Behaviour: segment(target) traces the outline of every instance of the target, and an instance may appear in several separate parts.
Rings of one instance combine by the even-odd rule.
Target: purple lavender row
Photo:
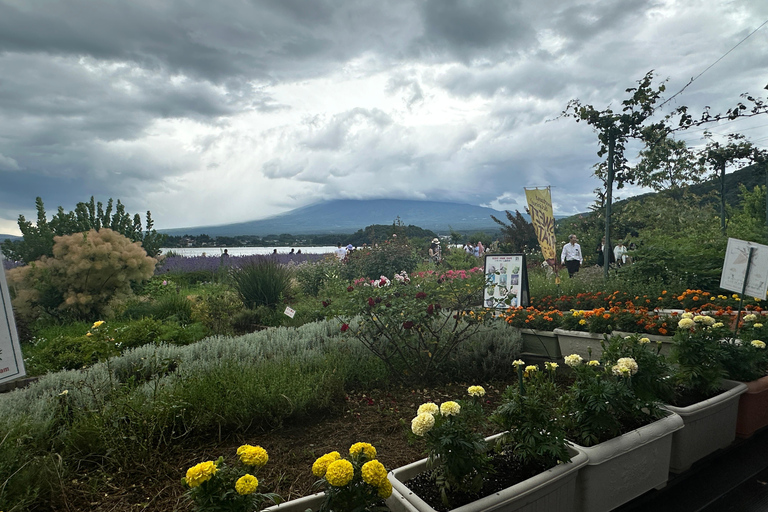
[[[155,275],[161,275],[171,273],[202,271],[215,272],[223,266],[238,268],[246,264],[264,261],[271,261],[288,265],[322,260],[327,254],[303,254],[252,255],[223,257],[219,256],[198,256],[188,257],[171,255],[163,259],[156,268]]]

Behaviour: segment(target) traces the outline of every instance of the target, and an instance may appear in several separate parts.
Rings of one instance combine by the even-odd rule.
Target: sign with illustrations
[[[528,280],[525,256],[524,254],[486,254],[485,259],[485,275],[486,281],[483,300],[484,307],[504,309],[509,307],[528,306],[529,302]]]
[[[738,293],[765,300],[768,287],[768,246],[736,239],[729,237],[725,255],[720,284],[721,288]],[[748,261],[749,267],[747,276]]]
[[[9,291],[5,276],[4,268],[2,264],[3,258],[0,254],[0,307],[2,307],[0,314],[0,383],[11,381],[25,376],[26,374],[22,355],[15,324]]]

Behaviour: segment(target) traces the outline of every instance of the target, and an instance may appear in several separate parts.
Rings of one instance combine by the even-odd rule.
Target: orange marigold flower
[[[666,330],[668,329],[660,328],[658,330],[661,335],[666,335],[668,331]]]

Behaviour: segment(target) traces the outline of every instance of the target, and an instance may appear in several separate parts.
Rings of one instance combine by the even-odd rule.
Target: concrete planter
[[[722,393],[704,401],[685,407],[663,406],[668,410],[676,413],[682,417],[685,427],[673,435],[672,452],[669,471],[673,473],[680,473],[687,470],[695,462],[716,451],[729,445],[735,440],[739,398],[747,389],[746,384],[728,380],[723,380]]]
[[[533,329],[522,328],[520,331],[523,344],[522,347],[522,355],[531,355],[543,357],[553,360],[558,360],[562,358],[562,355],[557,335],[552,331],[545,331]]]
[[[593,359],[599,359],[602,353],[601,341],[608,335],[603,334],[578,331],[574,331],[557,328],[553,332],[557,335],[561,353],[565,356],[573,354],[577,354],[586,360]]]
[[[747,389],[739,398],[738,410],[736,428],[736,436],[740,438],[748,438],[757,431],[768,426],[768,376],[756,380],[745,383]]]
[[[576,487],[576,510],[582,512],[601,512],[611,510],[652,489],[665,487],[667,481],[673,434],[683,428],[683,421],[676,413],[670,413],[668,416],[650,424],[594,446],[590,447],[574,446],[587,455],[588,463],[578,473]]]
[[[292,500],[286,501],[278,505],[274,505],[265,509],[264,512],[306,512],[307,510],[318,511],[325,498],[325,493],[317,493],[315,494]]]
[[[587,456],[576,448],[569,448],[572,458],[569,463],[560,465],[497,493],[452,510],[452,512],[510,512],[514,511],[525,512],[574,512],[574,497],[577,473],[587,462]],[[426,470],[426,459],[419,461],[394,470],[388,475],[393,487],[393,495],[386,501],[390,510],[397,512],[436,512],[433,508],[408,489],[407,481]]]

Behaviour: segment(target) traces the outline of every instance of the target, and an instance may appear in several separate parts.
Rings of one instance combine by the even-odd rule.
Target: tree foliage
[[[530,250],[538,248],[538,242],[533,225],[524,218],[520,212],[516,209],[514,215],[509,210],[505,211],[509,225],[492,215],[491,217],[500,227],[502,239],[502,250],[509,252],[521,252],[527,249]]]
[[[110,197],[105,208],[102,202],[95,202],[93,195],[88,202],[77,203],[75,210],[66,213],[60,205],[56,214],[48,221],[43,201],[40,197],[36,197],[37,223],[26,220],[23,214],[19,216],[18,225],[23,236],[22,240],[5,240],[0,247],[5,257],[11,260],[30,263],[44,256],[53,257],[54,237],[79,233],[106,228],[121,234],[134,242],[140,242],[148,255],[153,257],[158,255],[165,236],[159,233],[153,228],[154,224],[149,211],[146,212],[146,226],[142,227],[141,217],[137,214],[131,216],[118,198],[116,205]]]
[[[13,306],[20,315],[33,318],[42,314],[88,320],[110,314],[109,303],[112,299],[132,295],[131,283],[151,279],[157,261],[147,255],[138,242],[132,242],[126,237],[108,228],[102,228],[99,232],[93,229],[87,232],[55,237],[51,258],[43,255],[38,261],[9,270],[7,274],[13,298]]]

